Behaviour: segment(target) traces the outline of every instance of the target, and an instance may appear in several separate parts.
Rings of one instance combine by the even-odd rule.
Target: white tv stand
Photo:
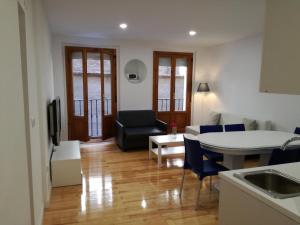
[[[66,186],[71,185],[75,185],[82,184],[82,173],[81,166],[80,145],[80,141],[62,141],[59,146],[55,146],[51,161],[52,183],[52,187]]]

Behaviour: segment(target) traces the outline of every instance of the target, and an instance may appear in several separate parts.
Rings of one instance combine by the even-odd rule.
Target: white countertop
[[[243,181],[233,176],[235,173],[242,172],[246,172],[262,170],[267,169],[273,169],[283,173],[300,180],[300,162],[295,163],[285,164],[280,165],[260,167],[245,169],[228,171],[220,173],[219,177],[233,184],[266,204],[290,218],[296,221],[300,224],[300,196],[286,199],[276,199],[251,186]]]

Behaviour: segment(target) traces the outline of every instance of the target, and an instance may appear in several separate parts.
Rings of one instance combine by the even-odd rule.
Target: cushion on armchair
[[[257,130],[257,124],[256,120],[245,118],[243,118],[243,123],[245,127],[245,130]]]
[[[211,111],[208,116],[208,120],[206,125],[218,125],[221,117],[221,113],[216,113],[218,112]]]
[[[134,128],[125,128],[125,137],[130,139],[131,138],[136,138],[148,136],[153,136],[158,135],[166,133],[165,132],[161,130],[156,127],[136,127]]]
[[[156,122],[155,114],[154,111],[150,110],[128,110],[126,111],[119,111],[117,115],[117,120],[125,127],[140,127],[155,126]]]

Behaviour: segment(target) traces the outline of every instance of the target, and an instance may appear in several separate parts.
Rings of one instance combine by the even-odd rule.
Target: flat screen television
[[[49,134],[52,140],[53,144],[57,146],[60,144],[61,134],[61,111],[60,98],[58,97],[52,101],[48,106],[48,120]]]

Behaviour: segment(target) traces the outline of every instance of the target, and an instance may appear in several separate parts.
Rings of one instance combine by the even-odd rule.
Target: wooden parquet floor
[[[164,167],[158,170],[156,160],[148,160],[148,150],[124,152],[120,151],[113,141],[98,143],[92,143],[81,148],[83,176],[83,184],[75,186],[53,188],[49,208],[45,209],[44,220],[44,225],[129,225],[178,225],[182,224],[195,225],[215,225],[219,222],[217,217],[218,209],[218,192],[215,190],[209,191],[209,178],[205,181],[201,193],[200,202],[201,208],[197,211],[194,209],[197,190],[199,184],[198,180],[192,173],[188,172],[186,177],[182,199],[179,198],[179,190],[182,172],[183,158],[169,158],[164,160]],[[217,176],[212,182],[217,182]]]

